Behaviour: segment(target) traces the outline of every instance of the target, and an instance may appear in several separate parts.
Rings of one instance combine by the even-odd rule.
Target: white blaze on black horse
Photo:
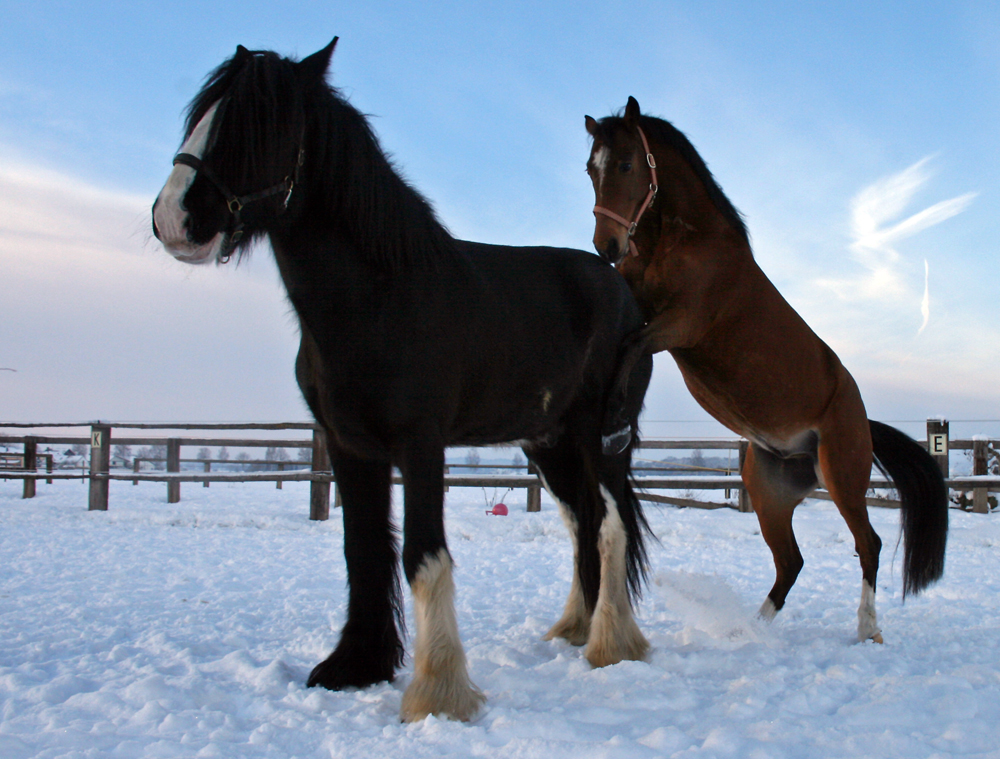
[[[154,227],[165,248],[175,257],[188,263],[199,264],[215,261],[218,257],[224,236],[221,231],[206,242],[199,244],[192,241],[188,215],[182,201],[195,179],[197,171],[189,165],[177,163],[154,205]],[[202,116],[181,148],[180,152],[202,158],[208,143],[218,103],[216,103]]]
[[[600,254],[619,268],[636,297],[649,323],[624,364],[650,352],[670,351],[695,399],[722,424],[751,441],[742,476],[776,566],[776,580],[760,614],[769,619],[781,609],[803,563],[792,528],[793,509],[820,484],[827,488],[853,534],[863,576],[857,637],[881,642],[874,602],[881,541],[868,520],[866,498],[873,462],[892,479],[900,496],[904,546],[903,591],[917,593],[943,573],[948,517],[947,491],[938,465],[922,447],[894,428],[869,420],[857,385],[834,353],[791,308],[755,263],[743,219],[722,192],[691,143],[668,122],[642,115],[637,102],[631,97],[623,115],[585,122],[594,143],[588,166],[596,194],[594,244]]]
[[[469,680],[454,610],[452,564],[445,539],[443,481],[446,446],[519,441],[568,517],[576,550],[574,577],[566,612],[550,633],[586,645],[585,655],[595,667],[645,655],[648,646],[630,610],[645,574],[644,532],[648,529],[629,480],[634,432],[653,365],[650,356],[639,362],[609,405],[629,336],[642,329],[642,315],[624,280],[600,257],[573,250],[494,246],[452,239],[426,201],[395,173],[363,116],[325,82],[332,45],[300,62],[242,48],[214,72],[189,109],[185,149],[201,154],[176,157],[179,165],[154,210],[154,230],[178,259],[189,262],[242,254],[254,238],[268,238],[302,331],[296,376],[310,410],[327,433],[330,457],[343,504],[344,550],[348,572],[347,617],[337,649],[310,674],[309,684],[340,690],[392,679],[403,659],[399,553],[390,511],[392,466],[399,466],[404,484],[402,566],[413,593],[416,618],[413,679],[403,698],[401,715],[411,721],[432,713],[464,720],[474,716],[484,697]]]

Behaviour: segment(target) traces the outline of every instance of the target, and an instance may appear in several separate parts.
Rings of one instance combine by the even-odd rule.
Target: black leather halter
[[[178,153],[173,160],[173,165],[184,164],[203,174],[225,198],[228,210],[233,217],[234,225],[228,237],[227,245],[219,259],[224,263],[228,262],[232,248],[242,239],[244,223],[241,218],[241,211],[247,204],[285,193],[282,210],[286,210],[304,163],[305,154],[304,147],[300,147],[294,172],[279,183],[258,192],[237,196],[220,180],[216,173],[197,156],[187,153]]]

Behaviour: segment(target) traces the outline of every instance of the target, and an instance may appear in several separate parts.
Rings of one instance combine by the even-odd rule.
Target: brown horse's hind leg
[[[854,537],[863,577],[861,599],[858,611],[858,639],[862,641],[870,639],[881,644],[883,640],[877,622],[875,595],[881,540],[871,525],[868,517],[866,497],[871,472],[872,458],[869,425],[863,412],[849,422],[836,425],[835,429],[823,432],[818,450],[819,465],[824,483]]]
[[[759,612],[759,616],[770,622],[781,608],[804,563],[793,532],[792,521],[794,509],[816,485],[814,469],[811,459],[801,456],[785,459],[755,445],[750,445],[743,469],[743,480],[758,518],[763,538],[772,552],[776,573],[775,582]]]

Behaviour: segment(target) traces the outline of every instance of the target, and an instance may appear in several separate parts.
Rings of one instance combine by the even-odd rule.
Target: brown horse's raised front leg
[[[742,476],[760,525],[762,536],[772,552],[776,573],[775,582],[759,612],[759,616],[770,621],[783,606],[788,593],[795,582],[804,562],[793,532],[792,517],[795,508],[815,484],[814,474],[810,485],[811,462],[804,458],[784,460],[752,444],[742,470]]]

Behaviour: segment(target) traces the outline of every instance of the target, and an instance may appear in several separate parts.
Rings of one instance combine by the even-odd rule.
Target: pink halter
[[[658,189],[655,159],[650,151],[647,140],[642,129],[637,124],[637,129],[641,138],[647,162],[651,172],[651,180],[646,198],[640,207],[633,221],[629,221],[611,210],[595,205],[593,211],[595,215],[600,214],[610,218],[628,229],[628,241],[632,256],[638,256],[638,250],[633,239],[637,226],[643,215],[655,199]]]

